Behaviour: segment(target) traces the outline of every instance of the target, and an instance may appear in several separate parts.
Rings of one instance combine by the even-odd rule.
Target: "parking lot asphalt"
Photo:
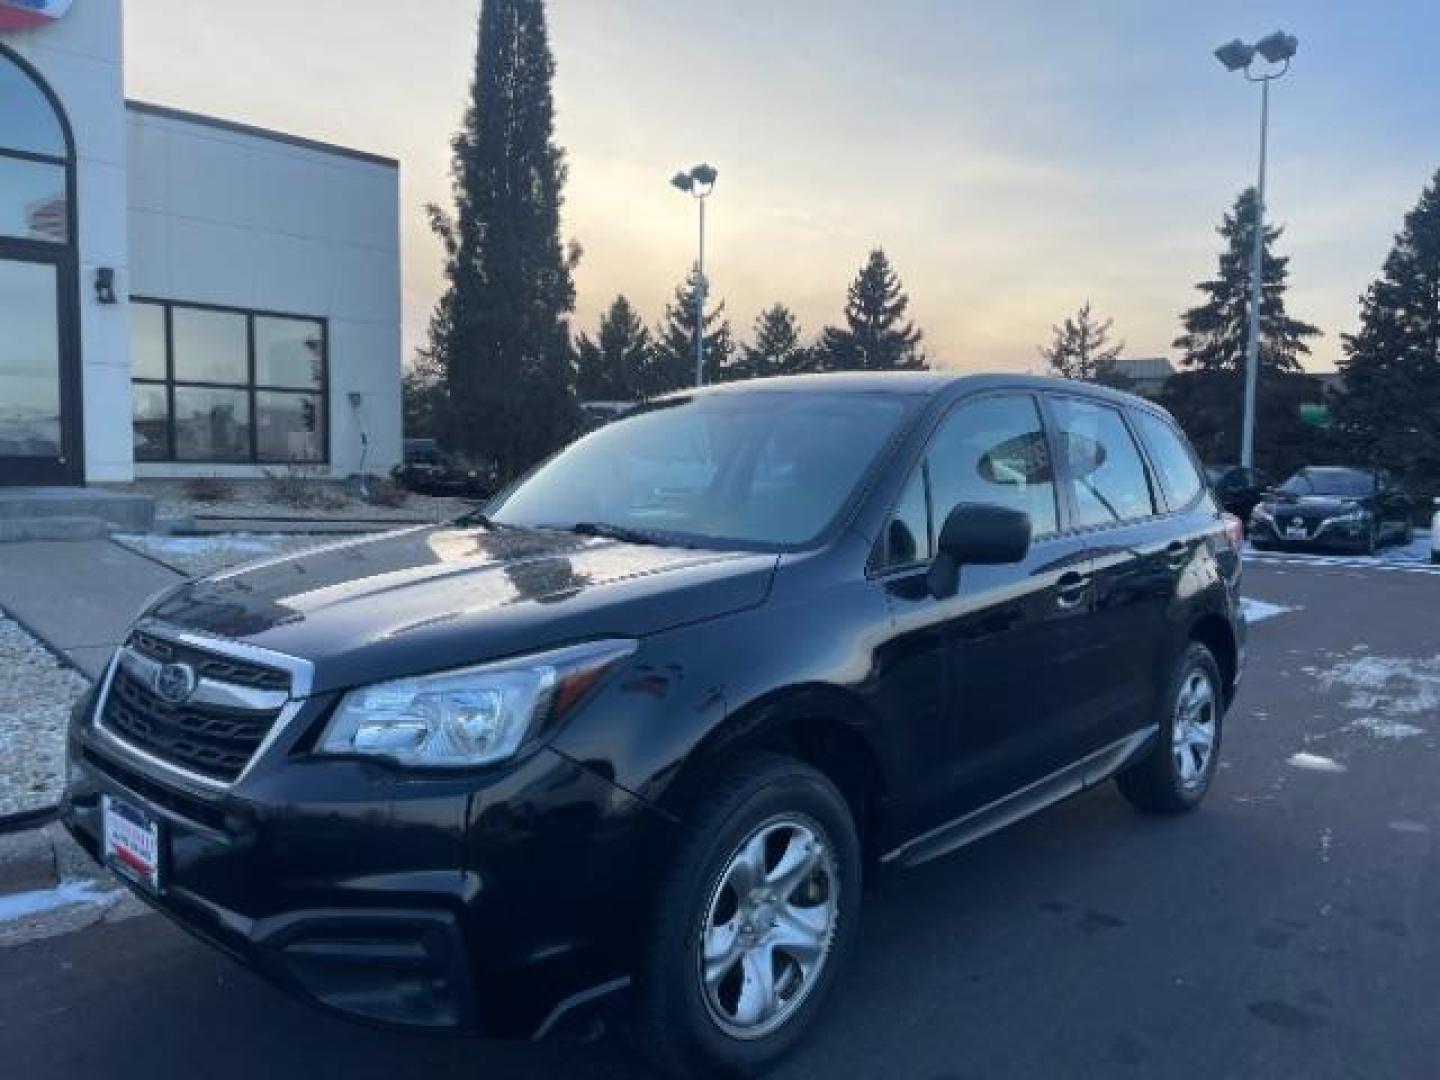
[[[823,1024],[775,1076],[916,1078],[1109,1077],[1422,1078],[1440,1069],[1440,858],[1440,575],[1268,556],[1247,568],[1246,593],[1254,599],[1249,670],[1226,727],[1221,774],[1202,811],[1177,820],[1139,816],[1107,785],[940,861],[870,882],[859,949]],[[101,1075],[122,1080],[202,1074],[208,1079],[410,1076],[523,1079],[650,1076],[613,1038],[589,1044],[503,1044],[391,1034],[355,1027],[292,1002],[156,917],[144,917],[0,951],[0,1075],[35,1080]]]

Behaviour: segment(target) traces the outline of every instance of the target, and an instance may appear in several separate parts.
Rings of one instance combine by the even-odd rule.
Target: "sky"
[[[581,242],[576,328],[591,330],[616,293],[626,293],[653,324],[695,257],[695,206],[667,183],[677,168],[709,161],[721,174],[708,208],[707,272],[737,334],[748,337],[757,312],[779,300],[796,311],[808,335],[841,318],[845,289],[871,248],[883,245],[899,270],[933,365],[966,370],[1034,370],[1051,326],[1089,299],[1133,356],[1175,356],[1179,313],[1197,301],[1195,283],[1214,273],[1219,242],[1213,230],[1239,190],[1255,181],[1261,94],[1210,55],[1221,42],[1286,29],[1301,39],[1293,70],[1272,88],[1268,211],[1286,230],[1278,251],[1291,257],[1290,313],[1323,329],[1308,367],[1331,371],[1357,318],[1357,296],[1377,274],[1403,216],[1440,167],[1440,5],[1430,0],[1181,3],[1177,0],[724,0],[548,0],[559,142],[568,154],[564,237]],[[449,200],[449,140],[460,119],[473,70],[478,0],[248,0],[127,0],[128,96],[387,154],[400,159],[406,357],[419,342],[443,283],[440,248],[427,228],[425,204]]]

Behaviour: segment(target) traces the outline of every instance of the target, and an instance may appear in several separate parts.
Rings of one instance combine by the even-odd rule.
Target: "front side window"
[[[1192,458],[1181,437],[1171,425],[1150,413],[1137,410],[1133,413],[1142,438],[1149,450],[1160,487],[1170,508],[1176,510],[1189,506],[1201,493],[1203,485]],[[1244,470],[1237,470],[1231,474],[1230,481],[1221,485],[1222,489],[1238,489],[1246,479]]]
[[[69,241],[68,147],[61,121],[49,98],[29,74],[0,53],[0,154],[0,236],[62,245]]]
[[[1141,455],[1118,409],[1111,406],[1076,398],[1056,396],[1052,401],[1060,430],[1060,439],[1078,527],[1104,526],[1148,517],[1155,512],[1150,486]]]
[[[800,546],[816,539],[839,514],[913,406],[912,398],[890,394],[790,393],[758,391],[707,394],[670,400],[629,414],[581,438],[530,475],[491,509],[491,516],[500,523],[567,529],[579,524],[600,524],[703,545],[729,545],[765,549]]]
[[[140,300],[132,302],[131,335],[135,460],[228,463],[324,463],[328,458],[325,404],[327,366],[325,326],[322,321]]]
[[[1057,520],[1054,473],[1036,401],[1028,395],[998,395],[959,405],[945,420],[932,441],[927,457],[934,530],[937,535],[948,513],[961,503],[993,504],[1025,512],[1030,516],[1033,536],[1040,537],[1056,532]]]

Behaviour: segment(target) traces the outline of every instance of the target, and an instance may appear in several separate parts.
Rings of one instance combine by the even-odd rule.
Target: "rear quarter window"
[[[1183,437],[1167,422],[1149,413],[1136,410],[1131,414],[1150,455],[1162,493],[1171,509],[1181,509],[1189,505],[1199,497],[1204,484]]]

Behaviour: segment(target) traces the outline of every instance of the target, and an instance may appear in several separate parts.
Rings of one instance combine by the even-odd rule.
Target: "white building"
[[[168,108],[125,100],[120,0],[0,0],[0,484],[81,484],[157,476],[249,476],[285,464],[305,464],[338,476],[387,470],[401,455],[400,256],[398,242],[398,164],[383,157]]]

